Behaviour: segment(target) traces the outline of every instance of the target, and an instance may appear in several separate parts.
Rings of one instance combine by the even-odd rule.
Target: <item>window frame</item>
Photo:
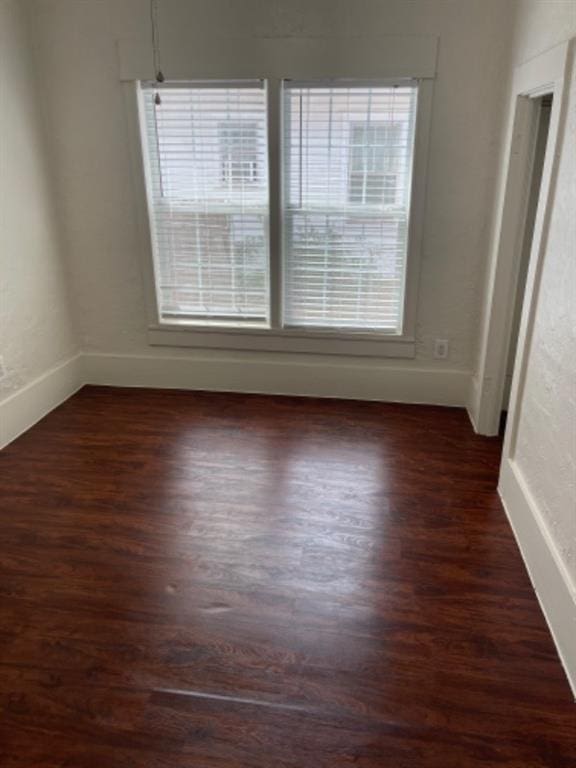
[[[410,169],[410,199],[408,207],[408,226],[410,225],[412,210],[412,198],[414,165],[416,153],[416,127],[419,103],[419,83],[412,79],[397,79],[390,81],[382,78],[376,79],[340,78],[334,79],[320,78],[316,80],[300,79],[282,80],[280,84],[283,108],[289,109],[289,100],[284,98],[284,89],[294,86],[298,89],[317,87],[323,91],[332,86],[337,88],[357,87],[363,89],[371,87],[384,87],[389,88],[410,86],[415,87],[416,114],[414,116],[412,165]],[[394,340],[406,334],[405,324],[406,282],[405,280],[400,297],[401,310],[399,317],[402,330],[400,333],[392,328],[376,328],[368,329],[335,327],[331,328],[301,323],[290,323],[285,312],[281,313],[286,317],[283,328],[292,331],[299,331],[329,333],[345,338],[362,334],[365,338]],[[283,228],[280,267],[285,274],[287,271],[287,256],[291,245],[288,227]],[[351,157],[349,152],[347,160],[346,198],[349,194]],[[357,207],[361,215],[361,210],[366,202],[355,204],[348,203],[346,207],[352,216],[357,212],[353,210]],[[279,174],[283,190],[288,179],[282,176],[286,158],[282,156],[282,167]],[[409,240],[411,230],[408,230],[405,274],[407,279],[407,266],[410,245]],[[353,129],[355,120],[349,123],[350,134]],[[282,283],[282,297],[288,296]],[[288,207],[283,205],[282,212],[288,212]],[[348,136],[348,149],[351,145]],[[282,129],[282,138],[286,134]],[[363,121],[360,126],[366,127]]]
[[[151,250],[154,270],[152,277],[157,316],[156,321],[162,326],[180,325],[227,327],[236,323],[240,327],[267,327],[269,314],[269,230],[268,225],[269,207],[267,177],[267,152],[262,145],[267,143],[267,136],[264,132],[259,141],[257,135],[258,126],[267,132],[267,107],[266,84],[261,78],[239,81],[217,80],[171,83],[160,86],[149,82],[141,83],[138,93],[142,156],[146,178],[146,188]],[[169,167],[165,182],[160,158],[162,133],[154,111],[154,130],[148,131],[155,92],[161,90],[164,94],[191,88],[197,93],[219,88],[223,91],[234,89],[240,93],[247,89],[260,90],[259,103],[258,116],[245,121],[255,128],[255,155],[260,157],[261,180],[265,183],[260,192],[260,202],[248,201],[248,206],[262,209],[262,270],[265,287],[262,305],[263,312],[259,314],[243,312],[236,315],[210,307],[216,311],[199,311],[195,314],[166,307],[166,300],[161,293],[167,278],[161,267],[166,255],[171,266],[167,271],[186,269],[183,265],[170,261],[171,253],[164,254],[159,247],[155,228],[162,213],[175,211],[183,215],[191,214],[193,219],[200,216],[213,214],[217,219],[230,214],[230,231],[234,230],[234,215],[239,214],[241,219],[252,216],[243,210],[242,203],[229,196],[232,190],[241,192],[243,185],[232,187],[224,182],[222,175],[223,154],[222,128],[229,124],[217,118],[213,123],[215,143],[212,160],[215,166],[213,196],[201,197],[199,206],[195,196],[189,200],[178,191],[184,180],[179,178],[176,194],[167,195],[165,191],[170,184]],[[194,124],[190,135],[192,152],[197,146],[196,132],[199,126]],[[196,227],[203,237],[209,237],[210,227],[197,222]],[[187,288],[175,280],[172,289]],[[203,270],[207,262],[198,260],[198,269]],[[238,128],[240,120],[234,120],[234,126]],[[220,192],[225,195],[225,200],[220,199]],[[164,95],[162,101],[170,100]],[[202,113],[200,121],[206,120]],[[260,215],[255,209],[254,216]],[[179,238],[176,230],[174,237]]]
[[[182,321],[168,322],[160,320],[156,291],[156,279],[152,245],[151,218],[147,193],[148,177],[145,138],[142,133],[143,106],[139,79],[125,84],[133,139],[130,143],[136,190],[139,200],[138,221],[143,250],[146,251],[142,266],[148,324],[148,343],[152,346],[304,353],[335,355],[405,358],[414,358],[416,351],[415,333],[423,222],[425,205],[427,167],[433,85],[433,78],[347,78],[354,86],[369,83],[382,86],[418,84],[418,101],[415,130],[410,213],[405,283],[403,297],[403,325],[401,334],[381,330],[369,331],[294,328],[282,326],[282,254],[283,250],[282,199],[282,82],[293,78],[261,77],[267,81],[269,193],[269,230],[270,256],[269,271],[270,323],[265,326],[261,324],[235,326],[229,323]],[[310,83],[329,82],[328,77],[310,79]],[[203,78],[209,80],[222,82],[222,78]],[[347,79],[338,77],[337,82],[342,83]],[[179,81],[184,88],[187,81]]]

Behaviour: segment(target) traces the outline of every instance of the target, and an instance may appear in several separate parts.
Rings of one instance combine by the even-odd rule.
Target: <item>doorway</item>
[[[503,411],[508,414],[504,447],[504,457],[511,460],[515,451],[517,424],[521,412],[527,363],[552,207],[552,193],[558,166],[556,149],[565,131],[567,97],[569,89],[570,43],[563,43],[515,68],[511,90],[509,130],[507,139],[508,153],[504,182],[499,195],[485,301],[478,364],[470,389],[469,412],[476,431],[484,436],[498,435]]]
[[[518,345],[518,339],[524,302],[526,283],[532,249],[535,224],[548,140],[553,100],[553,94],[547,94],[531,100],[532,104],[534,132],[533,148],[527,156],[530,170],[530,176],[527,195],[526,212],[518,269],[508,349],[501,408],[500,431],[504,434],[510,400],[513,375]]]

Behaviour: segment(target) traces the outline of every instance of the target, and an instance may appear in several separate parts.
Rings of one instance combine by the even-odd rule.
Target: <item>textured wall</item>
[[[568,109],[568,117],[563,143],[559,148],[560,162],[556,187],[553,191],[554,205],[544,259],[543,275],[538,297],[534,333],[530,349],[525,392],[521,406],[516,460],[533,494],[573,583],[576,594],[576,67],[573,66]],[[576,35],[576,4],[569,2],[531,2],[520,2],[514,45],[514,57],[516,64],[522,62],[560,42]]]
[[[0,375],[0,400],[5,398],[75,352],[76,345],[71,327],[65,279],[52,188],[48,172],[30,49],[22,3],[12,0],[1,0],[0,5],[0,353],[2,360]]]
[[[189,29],[190,46],[197,36],[246,37],[248,46],[251,36],[398,34],[435,34],[440,36],[439,72],[434,98],[429,178],[418,323],[419,359],[404,364],[470,369],[477,325],[481,276],[487,238],[487,225],[497,163],[500,110],[504,93],[501,72],[509,48],[510,4],[496,0],[221,0],[162,0],[160,21],[163,45],[170,45],[171,31]],[[148,354],[140,262],[122,90],[117,75],[115,39],[149,36],[148,0],[31,0],[35,21],[35,37],[42,68],[53,153],[59,175],[60,203],[66,228],[74,292],[84,347],[89,351]],[[451,339],[451,358],[446,361],[432,361],[432,344],[435,337]],[[155,356],[167,351],[154,348]]]

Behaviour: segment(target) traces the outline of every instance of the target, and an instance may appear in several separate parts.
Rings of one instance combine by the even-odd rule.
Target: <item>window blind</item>
[[[155,264],[156,287],[161,320],[266,324],[268,317],[268,176],[266,98],[265,84],[259,81],[258,82],[166,84],[158,91],[156,84],[142,84],[143,127],[148,161],[148,194]],[[157,91],[160,95],[160,104],[154,103]]]
[[[288,81],[284,83],[283,191],[284,203],[284,321],[287,326],[401,333],[402,324],[417,94],[417,85],[390,86],[339,82],[306,84]]]

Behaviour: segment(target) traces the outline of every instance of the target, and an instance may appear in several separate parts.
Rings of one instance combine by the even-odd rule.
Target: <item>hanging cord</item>
[[[158,0],[150,0],[150,16],[152,36],[153,64],[157,83],[163,83],[165,78],[161,68],[160,45],[158,19]],[[156,91],[154,100],[156,105],[161,105],[161,100],[160,93]]]

